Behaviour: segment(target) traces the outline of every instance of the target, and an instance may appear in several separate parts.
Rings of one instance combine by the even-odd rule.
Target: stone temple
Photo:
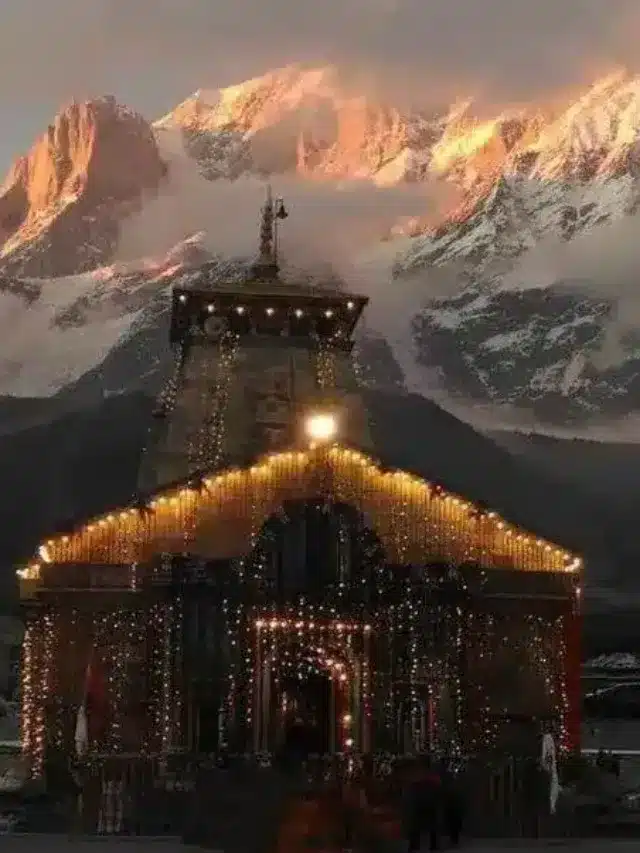
[[[23,653],[22,739],[35,773],[41,772],[50,752],[72,752],[80,707],[87,712],[89,749],[97,754],[241,753],[272,754],[280,748],[292,718],[304,718],[314,730],[318,753],[518,750],[552,731],[564,749],[576,749],[579,737],[580,558],[423,473],[420,445],[411,449],[417,463],[409,470],[395,468],[395,455],[378,440],[352,357],[353,334],[368,299],[344,291],[281,281],[277,260],[277,230],[287,211],[269,192],[262,214],[259,258],[245,282],[230,284],[203,267],[194,286],[174,289],[170,333],[174,371],[157,404],[139,474],[138,493],[130,503],[56,533],[41,545],[34,560],[19,571],[26,628]]]

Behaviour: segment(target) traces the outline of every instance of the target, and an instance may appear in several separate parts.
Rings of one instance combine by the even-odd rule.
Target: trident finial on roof
[[[278,266],[277,257],[278,253],[277,226],[277,221],[285,219],[288,215],[282,198],[273,199],[270,183],[267,187],[266,201],[262,209],[262,215],[260,233],[259,256],[257,262],[254,266],[254,274],[258,275],[263,278],[268,277],[276,277],[278,273]]]

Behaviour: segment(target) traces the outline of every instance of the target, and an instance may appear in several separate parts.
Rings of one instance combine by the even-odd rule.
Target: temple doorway
[[[360,723],[362,701],[356,689],[361,682],[361,656],[353,654],[345,636],[333,640],[321,629],[313,642],[301,641],[297,631],[288,630],[283,619],[275,629],[272,621],[257,630],[252,720],[255,751],[305,757],[341,752],[363,742],[364,725]]]
[[[310,671],[299,676],[290,675],[280,679],[276,701],[279,709],[276,745],[280,751],[291,754],[314,754],[323,755],[332,752],[332,733],[335,729],[335,711],[331,678],[328,672]]]

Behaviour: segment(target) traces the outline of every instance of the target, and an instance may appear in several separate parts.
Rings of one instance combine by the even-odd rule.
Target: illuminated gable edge
[[[127,504],[112,508],[96,516],[69,525],[69,529],[56,533],[42,542],[36,552],[37,558],[16,572],[20,578],[38,579],[41,564],[54,561],[46,558],[47,550],[80,534],[92,525],[117,524],[125,515],[154,513],[154,502],[176,499],[186,492],[197,493],[216,483],[220,484],[226,478],[248,473],[253,469],[295,456],[312,459],[313,450],[297,449],[265,455],[242,467],[235,467],[213,472],[209,469],[193,472],[189,477],[164,485],[159,489],[144,495]],[[430,482],[423,477],[401,469],[385,467],[372,457],[355,448],[336,443],[326,450],[327,454],[344,453],[352,454],[353,460],[374,468],[379,476],[396,476],[406,478],[416,485],[420,485],[434,493],[439,499],[456,501],[472,515],[488,517],[517,535],[525,538],[529,543],[547,550],[552,549],[556,555],[563,557],[565,572],[576,572],[582,568],[582,559],[577,555],[510,522],[497,512],[465,498],[435,483]]]

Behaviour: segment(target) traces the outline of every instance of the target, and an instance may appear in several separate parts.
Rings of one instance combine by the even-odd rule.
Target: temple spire
[[[260,233],[259,258],[259,263],[263,265],[273,264],[275,260],[273,251],[274,225],[272,190],[270,183],[267,187],[266,201],[262,209],[262,217]]]
[[[288,214],[282,198],[273,199],[271,184],[267,188],[266,200],[262,210],[260,232],[259,253],[257,261],[253,267],[253,275],[262,279],[275,279],[278,275],[278,233],[277,229],[278,221],[286,218]]]

